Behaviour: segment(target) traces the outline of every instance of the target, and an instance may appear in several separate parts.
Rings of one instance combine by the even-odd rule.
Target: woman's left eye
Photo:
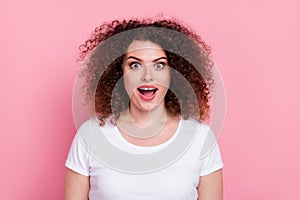
[[[162,63],[156,63],[154,66],[155,69],[163,69],[166,65],[167,64],[160,62]]]

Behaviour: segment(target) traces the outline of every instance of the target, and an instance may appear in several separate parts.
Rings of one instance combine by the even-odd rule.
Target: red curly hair
[[[170,87],[165,97],[165,103],[167,111],[174,116],[180,115],[185,119],[191,117],[199,121],[204,121],[209,119],[210,107],[209,101],[211,96],[210,89],[213,85],[212,70],[213,63],[210,57],[211,50],[207,44],[191,29],[176,20],[164,19],[157,20],[149,19],[133,19],[129,20],[115,20],[111,22],[106,22],[96,28],[92,33],[89,39],[84,42],[80,47],[80,60],[84,61],[85,66],[80,73],[85,79],[85,83],[83,87],[83,91],[85,95],[86,102],[92,106],[99,120],[101,126],[105,124],[108,118],[112,124],[129,105],[129,98],[127,94],[122,80],[123,74],[121,66],[128,47],[134,40],[150,41],[160,45],[167,55],[169,66],[173,69],[172,74]]]

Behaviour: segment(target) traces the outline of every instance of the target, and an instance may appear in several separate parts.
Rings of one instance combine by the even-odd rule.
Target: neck
[[[164,105],[158,105],[153,109],[149,111],[146,111],[138,109],[132,106],[128,108],[128,116],[131,121],[138,126],[142,127],[146,127],[150,125],[151,124],[157,124],[164,123],[167,121],[168,117],[167,111]]]
[[[123,133],[132,137],[145,139],[153,137],[161,133],[164,130],[169,131],[165,129],[167,125],[172,127],[173,122],[176,122],[176,127],[178,123],[178,116],[173,116],[167,112],[165,106],[158,106],[153,109],[147,112],[145,110],[141,110],[137,108],[131,107],[122,113],[121,114],[117,121],[117,126]]]

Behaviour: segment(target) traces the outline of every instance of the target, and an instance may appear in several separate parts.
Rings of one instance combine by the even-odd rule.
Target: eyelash
[[[166,64],[167,63],[161,62],[156,63],[154,66],[161,65],[163,66],[160,68],[155,67],[155,69],[156,69],[160,70],[165,68]]]
[[[133,69],[137,69],[141,67],[141,65],[139,62],[133,62],[129,63],[130,68]],[[132,66],[136,64],[140,65],[138,68]]]
[[[154,68],[157,70],[161,70],[164,69],[167,64],[163,62],[159,62],[154,64]],[[141,66],[141,63],[137,62],[133,62],[129,63],[130,68],[133,69],[137,69],[141,68],[142,64]],[[137,63],[139,66],[140,67],[135,67],[132,65],[136,65]],[[162,67],[157,67],[157,65],[162,65]]]

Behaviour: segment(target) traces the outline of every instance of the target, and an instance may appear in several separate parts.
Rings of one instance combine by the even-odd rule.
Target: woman
[[[81,47],[81,59],[85,61],[86,67],[80,72],[86,81],[84,87],[86,98],[94,110],[95,116],[83,124],[78,130],[71,147],[66,164],[65,200],[102,199],[117,199],[124,200],[140,199],[144,200],[151,199],[218,200],[222,199],[222,169],[223,165],[218,146],[210,128],[203,123],[209,118],[210,107],[209,103],[210,93],[209,89],[212,85],[211,70],[213,64],[209,57],[210,50],[203,40],[191,30],[175,20],[160,20],[144,19],[142,20],[129,20],[108,22],[96,28],[91,37]]]

